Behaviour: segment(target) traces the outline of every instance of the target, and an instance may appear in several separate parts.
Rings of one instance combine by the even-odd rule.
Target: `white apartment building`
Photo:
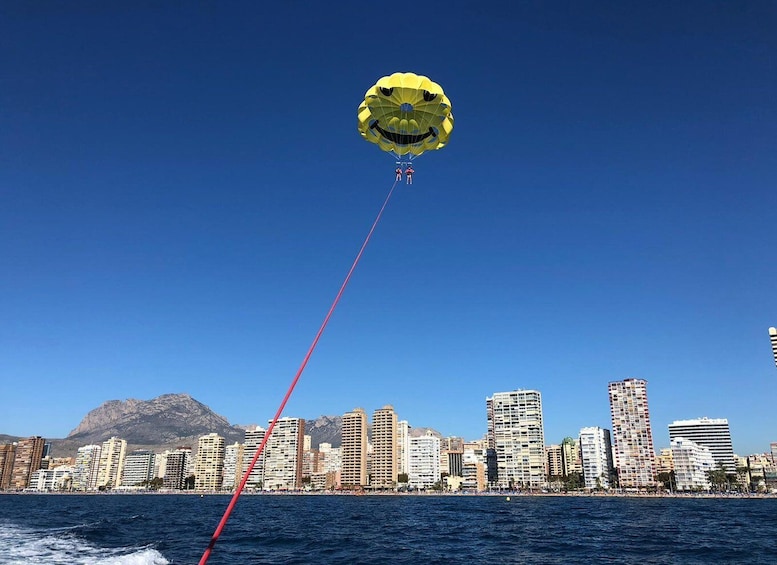
[[[150,481],[153,477],[155,457],[154,453],[149,451],[141,450],[126,455],[122,472],[121,486],[138,486],[145,481]]]
[[[96,488],[98,470],[100,458],[101,446],[97,445],[87,445],[78,448],[75,463],[73,470],[71,488],[75,491],[85,491]]]
[[[675,421],[668,426],[670,443],[672,439],[683,438],[690,440],[699,445],[708,447],[715,461],[716,467],[720,465],[725,469],[726,473],[732,475],[736,474],[736,467],[728,419],[712,419],[704,417],[702,418]]]
[[[579,442],[585,488],[591,490],[601,488],[610,489],[610,478],[613,471],[613,458],[609,430],[598,427],[585,427],[580,430]]]
[[[397,422],[397,456],[398,460],[397,469],[397,474],[407,474],[408,470],[408,447],[409,435],[411,428],[407,420],[402,420]]]
[[[242,479],[242,475],[241,471],[243,463],[244,446],[237,442],[226,447],[224,460],[222,486],[222,490],[232,490],[237,487]]]
[[[199,437],[195,461],[194,482],[195,490],[204,491],[213,491],[221,488],[223,477],[223,468],[225,452],[225,439],[216,433],[212,433]]]
[[[266,433],[266,429],[259,426],[254,426],[246,429],[243,447],[243,456],[241,474],[241,481],[243,476],[247,472],[248,468],[264,438]],[[264,463],[266,455],[266,445],[250,474],[246,484],[246,489],[259,489],[262,487],[264,475]]]
[[[265,448],[266,456],[264,460],[264,473],[262,489],[266,491],[289,490],[294,490],[302,487],[302,476],[303,442],[305,423],[304,419],[285,417],[278,420],[270,435]]]
[[[516,391],[496,393],[490,398],[486,398],[488,447],[496,452],[497,475],[496,486],[500,488],[540,488],[546,483],[545,470],[546,464],[541,392],[533,390],[516,390]]]
[[[24,490],[38,492],[55,492],[67,490],[72,486],[72,476],[75,468],[71,466],[60,466],[53,469],[39,469],[31,474],[28,487]]]
[[[610,382],[608,387],[612,424],[612,433],[614,444],[614,463],[618,472],[619,487],[626,489],[639,489],[655,486],[655,456],[646,389],[647,381],[640,379],[630,378],[622,381]]]
[[[680,437],[670,440],[674,467],[676,487],[678,491],[709,490],[711,486],[709,481],[708,472],[715,469],[715,462],[710,449],[685,438]]]
[[[427,432],[427,434],[419,437],[413,437],[409,438],[408,447],[408,482],[411,487],[419,489],[431,488],[435,483],[441,479],[440,472],[440,439],[432,434],[431,432]]]

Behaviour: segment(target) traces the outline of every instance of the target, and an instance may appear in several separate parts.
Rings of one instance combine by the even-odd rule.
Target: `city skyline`
[[[64,437],[90,409],[109,399],[147,398],[184,390],[233,422],[263,424],[275,411],[394,180],[395,161],[359,135],[356,111],[368,88],[393,71],[421,73],[442,86],[456,124],[445,147],[414,160],[414,184],[398,186],[284,413],[291,415],[343,414],[357,405],[373,410],[389,402],[403,419],[471,439],[483,434],[483,400],[496,391],[522,389],[542,391],[546,436],[557,441],[584,426],[609,427],[605,383],[630,377],[649,380],[656,445],[668,445],[667,424],[684,418],[727,417],[737,451],[755,452],[774,439],[777,415],[768,393],[777,379],[767,328],[777,325],[777,261],[773,260],[777,122],[774,9],[768,4],[690,2],[652,5],[508,3],[490,8],[468,3],[415,6],[417,21],[445,21],[411,54],[378,41],[372,22],[386,20],[378,4],[309,3],[302,23],[296,4],[69,4],[53,9],[17,2],[3,7],[0,47],[14,56],[0,58],[0,374],[4,397],[0,433]]]

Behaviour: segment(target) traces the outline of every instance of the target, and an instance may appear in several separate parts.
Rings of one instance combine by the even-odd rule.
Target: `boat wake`
[[[36,530],[0,522],[0,565],[19,565],[33,563],[44,563],[52,565],[165,565],[171,563],[153,547],[131,547],[111,548],[97,547],[81,539],[73,532],[59,528],[48,530]]]

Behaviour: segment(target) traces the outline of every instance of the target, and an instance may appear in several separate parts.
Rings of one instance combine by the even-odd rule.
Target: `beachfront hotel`
[[[418,437],[410,437],[408,445],[408,482],[411,487],[419,489],[427,489],[432,487],[441,480],[440,469],[440,438],[436,437],[431,431],[427,431],[425,435]]]
[[[347,488],[367,486],[367,417],[365,411],[361,408],[355,408],[354,410],[343,415],[342,420],[341,449],[341,484]]]
[[[486,399],[488,448],[495,451],[497,476],[495,486],[506,489],[519,488],[541,488],[546,481],[545,468],[544,434],[541,395],[539,391],[531,390],[515,390],[517,391],[494,393],[492,397]]]
[[[675,439],[684,438],[709,449],[715,462],[715,467],[722,466],[728,474],[736,474],[736,467],[728,419],[712,419],[705,417],[702,418],[676,421],[668,425],[670,442]]]
[[[716,464],[709,448],[683,437],[677,437],[670,440],[674,467],[676,490],[681,491],[707,490],[711,487],[708,473],[715,469]]]
[[[655,457],[646,390],[647,380],[630,378],[622,381],[610,382],[608,386],[614,445],[614,462],[617,469],[620,489],[639,489],[655,486]]]
[[[397,417],[392,406],[387,405],[373,413],[373,420],[371,437],[373,449],[372,454],[372,460],[371,487],[378,489],[390,489],[396,485],[398,464]]]

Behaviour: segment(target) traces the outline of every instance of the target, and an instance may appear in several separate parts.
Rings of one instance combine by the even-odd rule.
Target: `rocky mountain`
[[[150,400],[129,399],[108,401],[88,413],[76,428],[64,439],[46,439],[52,444],[52,456],[73,456],[79,447],[89,444],[99,444],[113,436],[125,439],[129,449],[148,449],[159,451],[185,445],[196,448],[198,437],[214,432],[225,438],[227,444],[244,441],[245,427],[233,425],[224,417],[214,412],[208,407],[187,394],[166,394]],[[316,449],[324,441],[335,447],[340,447],[342,435],[342,416],[320,416],[306,421],[305,433],[311,436],[311,446]],[[423,435],[428,429],[440,436],[434,429],[417,427],[411,429],[411,435]]]
[[[329,443],[334,447],[340,447],[342,435],[342,416],[321,416],[313,420],[306,420],[305,425],[305,434],[311,435],[311,445],[315,450],[321,442]]]
[[[88,413],[77,427],[63,440],[51,440],[56,453],[66,452],[70,456],[78,447],[92,443],[100,443],[114,436],[125,439],[131,448],[172,447],[179,445],[196,445],[197,437],[214,432],[224,437],[228,444],[244,440],[244,429],[230,424],[226,418],[217,414],[187,394],[166,394],[147,401],[134,399],[108,401]]]

